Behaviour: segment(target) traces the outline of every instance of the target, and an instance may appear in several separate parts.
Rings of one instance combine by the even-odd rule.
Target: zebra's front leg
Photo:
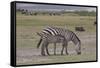
[[[44,52],[45,46],[45,42],[43,42],[41,49],[41,55],[45,56],[45,50]]]
[[[54,55],[56,55],[56,43],[54,43]]]
[[[64,44],[66,52],[67,56],[68,54],[67,48],[68,44],[66,41]]]
[[[46,46],[46,51],[48,55],[50,55],[48,49],[48,44],[49,46],[48,42]]]

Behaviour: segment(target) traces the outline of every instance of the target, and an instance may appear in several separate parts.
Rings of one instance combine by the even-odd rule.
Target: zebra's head
[[[72,32],[73,35],[72,35],[71,39],[74,44],[75,44],[75,48],[78,55],[81,54],[81,40],[77,37],[75,33]]]
[[[81,54],[81,42],[78,42],[76,45],[76,51],[78,55]]]

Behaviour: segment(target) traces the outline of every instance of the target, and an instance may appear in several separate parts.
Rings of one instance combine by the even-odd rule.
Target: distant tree
[[[30,12],[30,15],[33,15],[33,12]]]
[[[15,10],[18,12],[21,12],[21,9],[19,8]]]
[[[96,14],[96,12],[94,11],[74,11],[75,14],[77,14],[81,16],[95,16]]]
[[[37,16],[37,12],[35,12],[34,15]]]

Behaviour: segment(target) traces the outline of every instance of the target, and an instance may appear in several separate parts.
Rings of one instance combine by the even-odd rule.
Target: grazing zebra
[[[67,44],[69,41],[72,41],[76,45],[75,50],[76,50],[77,54],[81,54],[81,42],[80,39],[76,36],[76,34],[73,32],[67,29],[64,29],[64,28],[53,27],[53,26],[50,26],[44,29],[44,28],[42,32],[47,33],[47,34],[50,34],[55,36],[55,35],[61,35],[65,37]],[[39,43],[38,43],[38,47],[41,43],[42,42],[42,39],[40,39]],[[66,45],[66,48],[67,48],[67,45]],[[67,49],[66,50],[67,50]],[[66,52],[67,52],[67,51]]]
[[[66,43],[67,44],[65,40],[64,36],[60,35],[54,35],[56,36],[45,33],[36,33],[41,37],[43,44],[42,42],[41,53],[44,57],[45,55],[44,48],[46,48],[47,54],[50,55],[48,50],[48,46],[50,43],[54,43],[54,55],[56,55],[56,43],[62,43],[63,48],[62,49],[61,54],[63,54],[64,47],[66,47]],[[39,47],[38,45],[37,47]],[[67,51],[67,50],[66,49],[66,51]]]

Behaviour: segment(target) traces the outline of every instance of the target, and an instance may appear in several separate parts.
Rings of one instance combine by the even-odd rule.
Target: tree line
[[[29,15],[36,15],[34,16],[41,15],[47,15],[54,16],[58,15],[58,16],[70,13],[76,14],[80,16],[96,16],[96,12],[94,11],[64,11],[64,10],[57,12],[59,11],[51,11],[53,12],[47,11],[30,11],[26,9],[18,9],[15,11],[22,13],[20,14]]]

